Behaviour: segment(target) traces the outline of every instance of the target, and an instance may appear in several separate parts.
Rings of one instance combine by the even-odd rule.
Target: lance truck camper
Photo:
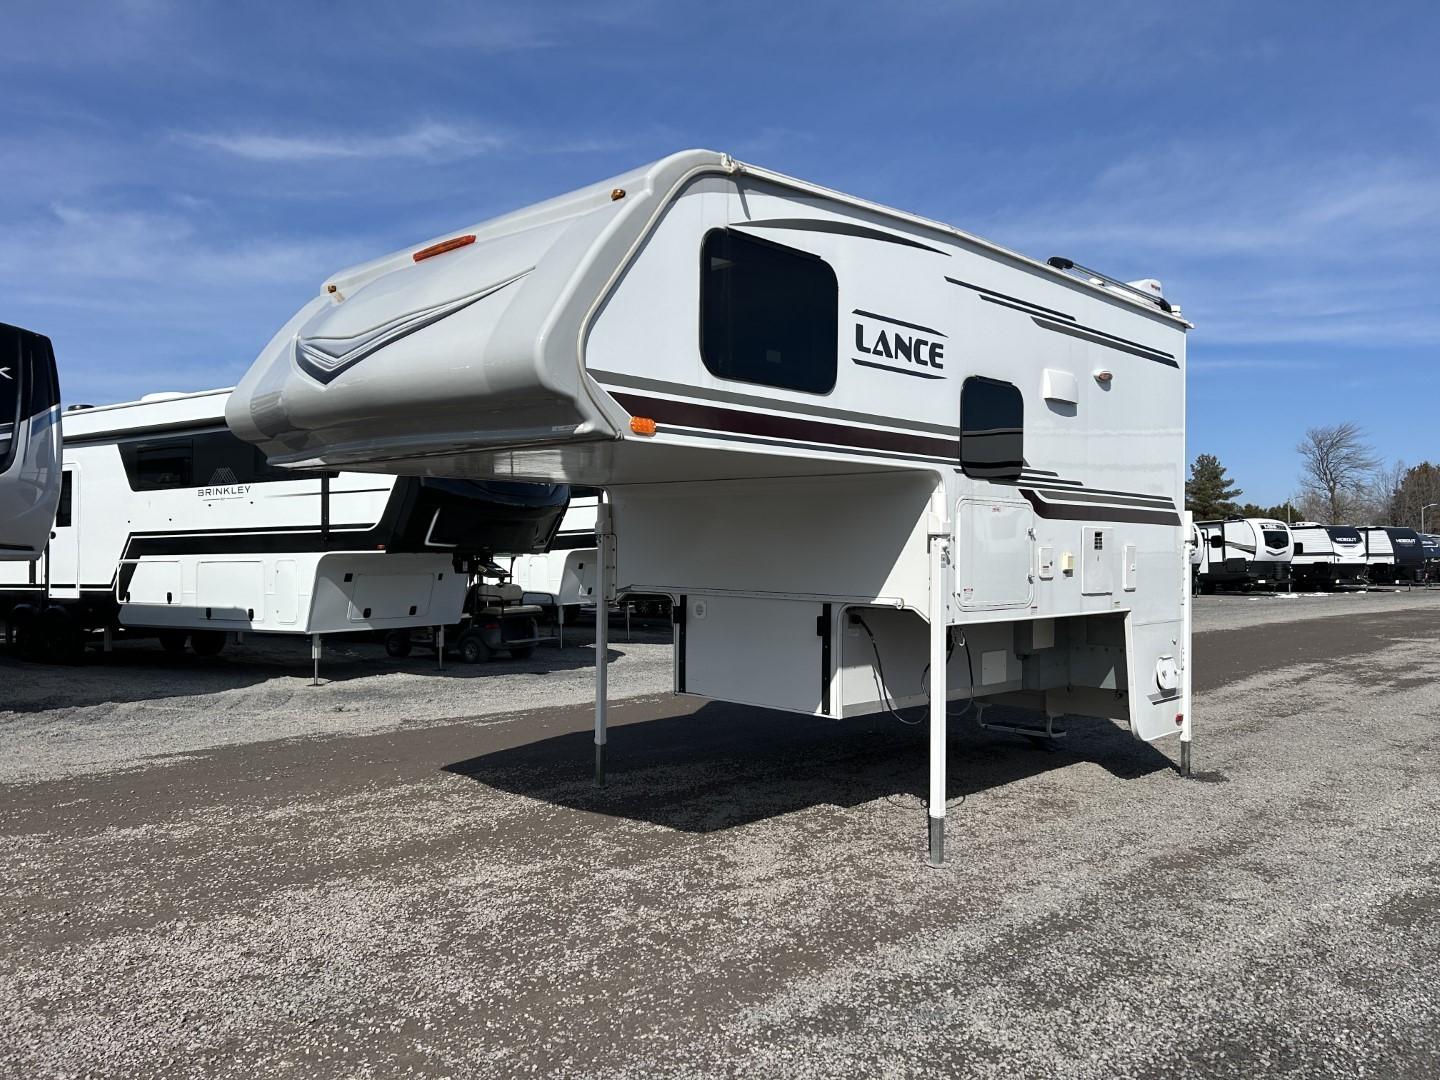
[[[471,565],[499,551],[544,551],[563,517],[569,488],[337,472],[303,473],[269,467],[255,447],[235,437],[223,424],[228,389],[188,394],[159,393],[133,403],[69,409],[64,416],[63,491],[50,544],[36,567],[0,563],[0,603],[25,655],[37,659],[74,658],[95,632],[146,631],[174,651],[218,652],[231,631],[315,635],[454,624],[465,600]]]
[[[0,322],[0,561],[32,563],[39,557],[49,539],[61,493],[60,452],[60,407],[58,381],[51,341],[41,335]]]
[[[665,594],[673,599],[676,691],[816,716],[841,717],[922,706],[929,708],[929,859],[943,861],[947,709],[973,699],[1118,720],[1145,742],[1179,733],[1188,760],[1188,534],[1180,507],[1185,455],[1185,322],[1149,281],[1127,285],[1058,258],[1042,264],[955,229],[705,151],[692,151],[336,273],[271,340],[230,399],[227,421],[279,466],[566,482],[605,489],[596,520],[600,590]],[[606,665],[596,665],[595,780],[605,782]]]

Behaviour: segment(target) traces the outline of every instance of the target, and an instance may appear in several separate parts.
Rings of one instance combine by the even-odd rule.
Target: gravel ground
[[[10,712],[1,712],[0,1074],[18,1076],[652,1076],[1425,1077],[1440,1075],[1440,793],[1435,735],[1440,724],[1440,593],[1286,600],[1203,598],[1197,606],[1197,779],[1180,781],[1166,756],[1107,723],[1075,721],[1055,753],[957,721],[951,736],[949,866],[924,869],[925,733],[884,718],[825,722],[669,696],[668,648],[658,641],[616,642],[610,788],[589,784],[589,649],[519,663],[434,675],[424,659],[396,665],[365,645],[327,667],[329,686],[307,688],[305,652],[250,644],[231,661],[177,663],[137,647],[104,665],[49,670],[0,661]]]

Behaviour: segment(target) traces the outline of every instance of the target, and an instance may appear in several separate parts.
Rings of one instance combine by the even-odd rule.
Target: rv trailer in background
[[[60,457],[59,388],[52,344],[45,336],[0,322],[0,560],[34,564],[49,540],[61,494]],[[25,577],[34,578],[34,568],[20,571]]]
[[[1360,530],[1365,542],[1370,580],[1378,583],[1414,582],[1423,580],[1426,560],[1422,537],[1415,530],[1406,528],[1369,526]]]
[[[1292,542],[1289,527],[1283,522],[1267,519],[1235,517],[1223,520],[1196,522],[1200,537],[1197,565],[1194,572],[1201,592],[1213,592],[1218,586],[1235,586],[1247,589],[1257,586],[1289,586],[1291,579]]]
[[[1326,589],[1341,585],[1358,583],[1364,579],[1366,568],[1363,539],[1357,529],[1349,527],[1327,527],[1315,522],[1301,521],[1290,525],[1293,540],[1292,575],[1296,587],[1306,589]]]
[[[463,480],[400,478],[343,472],[303,473],[272,468],[254,446],[235,437],[223,424],[228,389],[188,394],[155,394],[138,401],[65,413],[64,488],[53,535],[37,574],[18,564],[0,568],[0,602],[27,656],[75,657],[92,633],[118,629],[150,631],[170,649],[214,654],[232,631],[313,635],[452,624],[460,618],[473,566],[498,551],[543,551],[560,522],[569,492],[563,485],[521,485]]]
[[[1058,258],[1042,264],[952,228],[704,151],[693,151],[336,273],[267,345],[226,407],[230,426],[280,466],[566,482],[606,489],[597,520],[601,602],[621,592],[667,594],[674,602],[676,691],[828,718],[928,707],[930,860],[943,861],[948,703],[1007,703],[1037,710],[1023,734],[1046,738],[1062,713],[1115,719],[1145,742],[1178,733],[1188,763],[1187,529],[1183,524],[1186,323],[1150,282],[1127,286]],[[596,781],[603,784],[607,718],[606,620],[597,622]]]

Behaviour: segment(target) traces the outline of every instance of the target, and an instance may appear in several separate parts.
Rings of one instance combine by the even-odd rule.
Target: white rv
[[[59,388],[52,345],[47,337],[0,322],[0,561],[32,562],[40,555],[49,537],[61,493],[60,460]]]
[[[37,567],[0,566],[0,604],[28,656],[74,656],[94,630],[144,628],[156,633],[169,649],[216,653],[231,631],[318,634],[451,624],[459,619],[469,580],[467,561],[497,552],[544,550],[562,516],[568,490],[548,484],[539,487],[328,472],[307,474],[270,467],[258,451],[226,430],[223,413],[229,389],[200,393],[151,395],[140,401],[65,413],[64,486],[52,538]]]
[[[1419,533],[1409,528],[1372,526],[1359,529],[1364,539],[1369,580],[1385,583],[1422,580],[1425,563],[1425,553],[1423,541]]]
[[[1224,520],[1196,522],[1200,537],[1195,574],[1201,592],[1212,592],[1219,586],[1238,586],[1247,589],[1254,586],[1286,586],[1291,580],[1292,543],[1289,527],[1283,522],[1267,519],[1235,517]]]
[[[269,343],[230,399],[227,421],[279,466],[545,480],[605,488],[597,523],[601,590],[664,594],[674,599],[676,691],[829,718],[928,706],[930,860],[943,861],[948,702],[1007,702],[1039,710],[1030,734],[1051,735],[1050,718],[1068,713],[1117,719],[1145,742],[1179,732],[1187,759],[1187,531],[1183,523],[1186,322],[1146,284],[1132,287],[1058,259],[1046,265],[952,228],[705,151],[686,151],[615,178],[335,273]],[[596,778],[604,783],[607,666],[596,665]]]
[[[1304,588],[1330,588],[1338,585],[1353,584],[1363,580],[1367,569],[1364,542],[1358,530],[1352,527],[1324,526],[1315,522],[1303,521],[1292,524],[1291,531],[1293,540],[1292,575],[1296,586]]]

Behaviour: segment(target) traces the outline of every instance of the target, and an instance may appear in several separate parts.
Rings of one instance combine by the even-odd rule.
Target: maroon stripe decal
[[[657,423],[729,433],[812,442],[870,450],[876,450],[928,456],[958,462],[958,440],[933,438],[882,430],[821,422],[673,400],[658,399],[612,391],[612,397],[632,414],[653,419]]]
[[[1022,493],[1039,517],[1052,520],[1111,521],[1116,522],[1179,525],[1181,520],[1176,513],[1116,507],[1069,505],[1044,502],[1034,491],[1022,488]]]

